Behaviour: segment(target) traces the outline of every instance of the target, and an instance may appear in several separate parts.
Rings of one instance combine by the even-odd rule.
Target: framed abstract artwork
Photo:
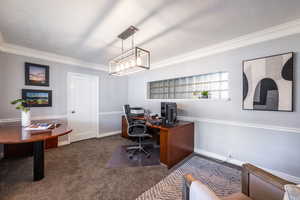
[[[243,109],[246,110],[279,111],[293,112],[293,87],[294,83],[293,62],[293,52],[288,53],[249,60],[243,61]]]
[[[24,106],[28,107],[51,107],[52,105],[52,91],[50,90],[38,90],[22,89],[22,99],[23,99],[29,102]]]
[[[36,64],[30,63],[25,63],[25,85],[42,86],[49,86],[49,66]]]

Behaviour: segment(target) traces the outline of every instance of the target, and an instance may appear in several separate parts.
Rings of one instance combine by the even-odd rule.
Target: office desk
[[[33,156],[34,157],[33,162],[34,181],[41,180],[44,176],[44,150],[45,146],[44,141],[48,139],[52,139],[69,133],[73,130],[67,127],[67,125],[61,125],[53,129],[49,129],[41,131],[27,131],[20,126],[16,126],[0,127],[0,144],[8,145],[13,144],[21,145],[24,144],[32,144]]]
[[[170,168],[185,158],[189,155],[194,152],[194,122],[180,121],[173,127],[167,127],[148,124],[146,125],[150,128],[159,130],[160,134],[159,138],[160,142],[160,162],[164,164],[169,168]],[[127,129],[128,125],[124,116],[122,116],[122,136],[128,139]]]

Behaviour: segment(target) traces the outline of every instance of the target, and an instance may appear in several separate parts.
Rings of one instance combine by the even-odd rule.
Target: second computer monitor
[[[177,119],[177,104],[173,102],[161,102],[161,117],[165,118],[167,126],[168,125],[172,125],[176,123]]]

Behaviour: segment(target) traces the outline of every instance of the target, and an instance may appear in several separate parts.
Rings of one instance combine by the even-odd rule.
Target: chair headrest
[[[125,114],[129,114],[130,112],[130,106],[127,104],[123,106],[123,111],[124,109]]]

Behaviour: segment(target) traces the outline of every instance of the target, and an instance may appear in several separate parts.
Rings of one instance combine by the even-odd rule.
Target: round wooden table
[[[44,141],[48,139],[56,138],[56,137],[68,134],[73,131],[66,125],[63,124],[56,127],[56,128],[39,131],[27,131],[23,128],[19,126],[14,126],[0,127],[0,144],[14,144],[29,143],[33,143],[33,174],[34,172],[33,180],[36,181],[40,180],[44,178]]]

